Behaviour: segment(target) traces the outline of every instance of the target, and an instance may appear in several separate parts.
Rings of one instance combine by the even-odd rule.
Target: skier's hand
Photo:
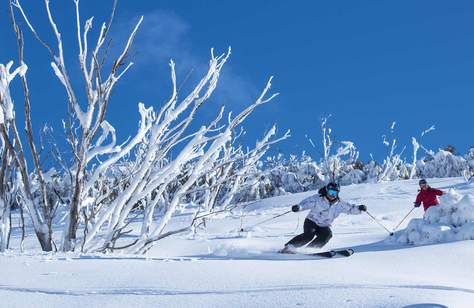
[[[300,206],[298,205],[293,205],[291,209],[293,212],[298,212],[300,210]]]
[[[365,205],[359,205],[358,208],[360,211],[367,211],[367,206]]]
[[[421,204],[415,203],[414,202],[414,207],[420,207]]]

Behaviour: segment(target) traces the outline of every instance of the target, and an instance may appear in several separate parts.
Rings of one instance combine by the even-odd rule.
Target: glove
[[[367,211],[367,206],[365,205],[359,205],[358,208],[360,211]]]
[[[421,204],[414,203],[414,207],[420,207]]]
[[[298,205],[293,205],[291,209],[293,212],[298,212],[300,210],[300,206]]]

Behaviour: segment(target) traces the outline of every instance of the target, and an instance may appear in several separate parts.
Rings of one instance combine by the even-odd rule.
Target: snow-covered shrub
[[[407,228],[397,233],[391,240],[400,243],[406,243],[416,245],[428,244],[453,241],[458,240],[469,240],[474,239],[474,196],[469,194],[463,196],[459,194],[451,188],[447,193],[440,198],[441,204],[437,206],[430,207],[426,212],[423,219],[412,219],[408,224]]]
[[[300,160],[297,165],[298,169],[296,173],[299,180],[305,191],[306,190],[316,190],[320,188],[323,182],[320,178],[321,171],[321,167],[308,155],[304,151],[301,156]]]
[[[292,155],[287,159],[281,154],[276,156],[268,157],[255,165],[256,169],[251,176],[246,177],[245,181],[238,191],[236,201],[243,202],[266,198],[291,193],[295,193],[318,189],[326,183],[321,180],[321,166],[308,155],[303,152],[301,156]]]
[[[464,175],[467,180],[469,180],[473,181],[474,179],[474,148],[470,148],[468,152],[464,157],[467,162],[468,169],[466,170]]]
[[[427,160],[419,160],[417,163],[417,168],[419,177],[427,178],[442,177],[452,177],[463,176],[464,171],[469,169],[469,165],[465,158],[461,156],[457,156],[452,153],[448,151],[443,150],[439,150],[431,159]]]
[[[370,183],[375,183],[378,181],[379,175],[382,171],[382,167],[373,159],[372,159],[364,166],[363,170],[367,177],[367,182]]]
[[[350,141],[341,141],[339,146],[333,154],[332,149],[334,145],[334,141],[332,137],[332,130],[327,125],[328,118],[323,118],[321,121],[323,156],[320,165],[321,172],[320,177],[325,183],[332,181],[340,182],[341,179],[352,171],[359,156],[359,154],[354,143]],[[350,176],[346,181],[350,179]]]
[[[362,170],[358,169],[354,169],[342,177],[339,181],[340,185],[346,185],[363,183],[367,178],[367,175]]]

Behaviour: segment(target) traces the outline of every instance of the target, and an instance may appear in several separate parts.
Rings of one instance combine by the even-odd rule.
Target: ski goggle
[[[327,194],[332,197],[337,197],[338,193],[338,191],[333,189],[329,189],[328,191],[327,189]]]

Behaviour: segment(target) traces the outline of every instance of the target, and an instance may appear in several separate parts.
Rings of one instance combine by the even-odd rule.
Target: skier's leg
[[[317,226],[316,233],[316,238],[308,244],[308,247],[315,247],[319,248],[325,246],[332,237],[332,232],[330,228],[328,227],[323,227]]]
[[[304,233],[301,234],[296,236],[287,243],[286,242],[285,247],[291,246],[297,248],[295,247],[300,247],[305,245],[313,239],[316,232],[318,226],[312,221],[308,219],[305,219],[304,224]]]

